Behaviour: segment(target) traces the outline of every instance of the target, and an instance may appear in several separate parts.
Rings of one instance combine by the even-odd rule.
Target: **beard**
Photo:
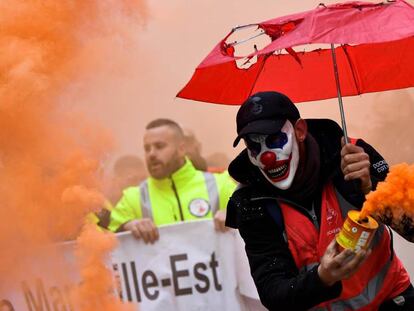
[[[170,177],[178,170],[183,166],[185,162],[185,158],[176,150],[169,158],[165,160],[155,159],[149,161],[147,167],[149,173],[153,178],[158,179],[162,179]]]

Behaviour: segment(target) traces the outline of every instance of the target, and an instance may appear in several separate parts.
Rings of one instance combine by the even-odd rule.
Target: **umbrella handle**
[[[333,43],[331,43],[331,51],[333,63],[335,80],[336,84],[338,101],[340,112],[342,128],[344,136],[345,142],[346,144],[349,143],[349,139],[348,139],[346,123],[341,92],[339,77],[339,75],[337,65],[335,48]]]
[[[333,43],[331,43],[331,52],[333,61],[334,73],[336,83],[338,102],[340,111],[341,121],[344,138],[345,144],[349,144],[349,139],[348,139],[346,123],[344,110],[342,98],[340,85],[339,76],[337,65],[335,48]],[[347,182],[353,194],[357,195],[361,193],[361,180],[357,179],[353,180],[351,180]]]

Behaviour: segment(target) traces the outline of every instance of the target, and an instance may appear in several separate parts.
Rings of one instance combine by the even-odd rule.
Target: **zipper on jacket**
[[[174,193],[178,204],[180,215],[180,217],[181,221],[185,221],[184,220],[183,212],[181,204],[176,187],[172,177],[170,177],[170,179],[172,183],[172,189]]]
[[[314,208],[314,200],[312,203],[311,210],[307,210],[309,213],[312,219],[314,225],[318,230],[318,232],[320,228],[319,227],[319,223],[318,223],[316,214]]]
[[[277,197],[255,197],[257,198],[253,198],[249,199],[252,201],[269,200],[275,200],[276,202],[281,201],[290,205],[298,210],[310,219],[318,231],[319,231],[319,225],[316,214],[314,210],[314,202],[312,202],[312,209],[310,210],[307,209],[302,206],[295,203],[289,200]]]
[[[312,203],[311,209],[309,210],[304,207],[289,200],[281,198],[277,199],[288,204],[289,204],[297,209],[299,209],[303,213],[308,216],[314,225],[317,230],[319,231],[320,227],[316,214],[314,210],[314,200]]]

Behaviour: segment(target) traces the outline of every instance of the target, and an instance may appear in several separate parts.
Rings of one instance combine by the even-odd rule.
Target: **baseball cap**
[[[233,147],[236,147],[241,139],[248,134],[270,134],[278,132],[283,126],[287,120],[296,120],[300,118],[300,114],[297,108],[289,98],[284,94],[272,91],[267,91],[265,92],[259,92],[252,95],[243,103],[238,112],[236,119],[238,135],[233,144]]]

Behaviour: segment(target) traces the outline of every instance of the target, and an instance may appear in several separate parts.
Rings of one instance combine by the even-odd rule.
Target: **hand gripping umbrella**
[[[183,89],[178,93],[177,97],[219,104],[239,105],[250,95],[259,91],[275,90],[287,94],[295,103],[338,97],[345,140],[347,139],[346,126],[341,96],[350,96],[373,92],[404,88],[414,86],[414,7],[402,0],[379,3],[359,2],[348,2],[330,5],[321,4],[313,10],[277,18],[268,21],[233,28],[227,36],[217,44],[196,69],[191,79]],[[257,27],[260,33],[249,39],[265,34],[272,40],[268,45],[246,56],[236,56],[234,47],[242,42],[226,42],[231,35],[247,27]],[[306,52],[298,50],[303,46],[311,44],[329,44],[330,48],[320,48]],[[240,59],[257,60],[248,68],[240,68],[237,63]]]

